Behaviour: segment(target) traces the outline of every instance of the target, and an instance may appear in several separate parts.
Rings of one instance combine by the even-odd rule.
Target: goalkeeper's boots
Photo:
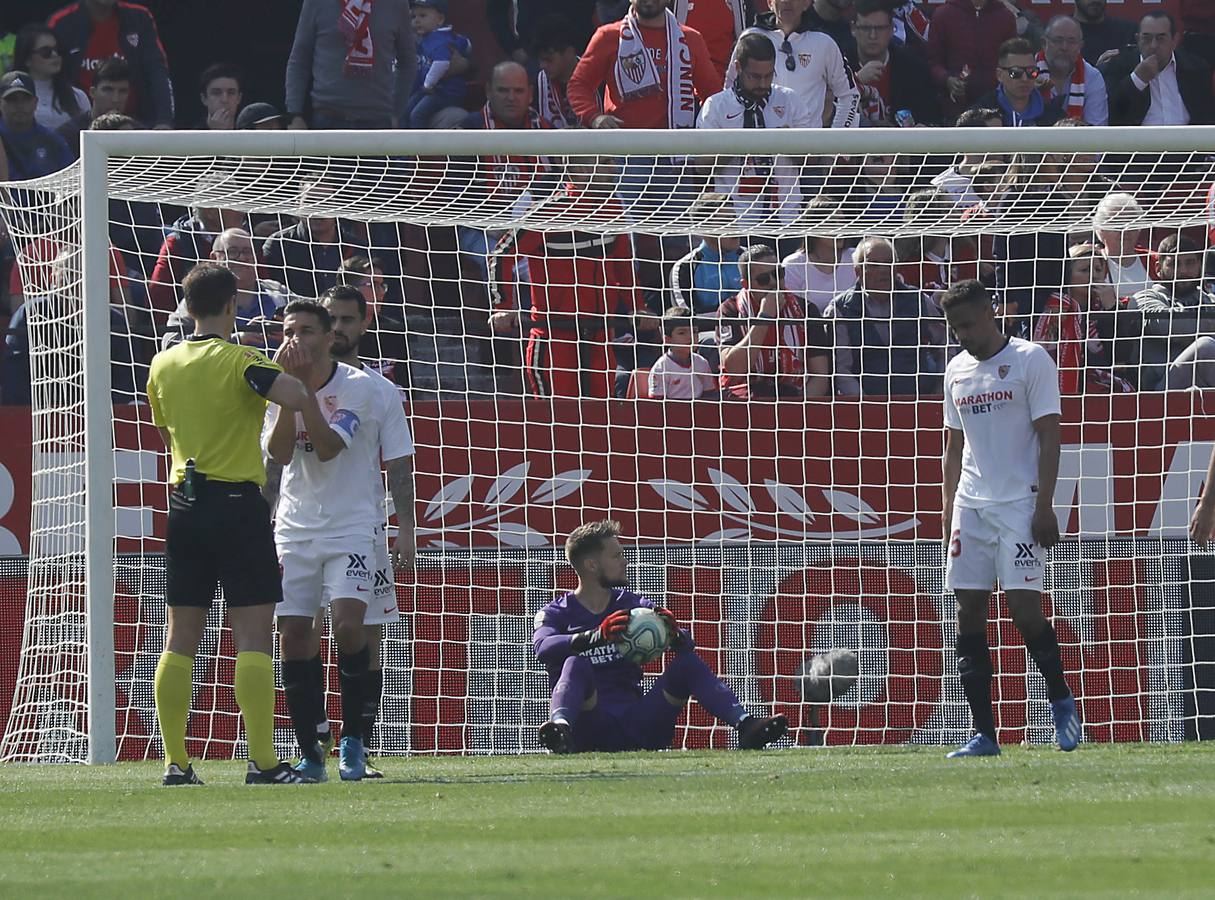
[[[1070,695],[1059,700],[1051,702],[1051,710],[1058,744],[1061,750],[1069,752],[1075,750],[1082,738],[1082,725],[1076,709],[1074,696]]]
[[[761,749],[784,736],[788,729],[788,720],[783,714],[769,717],[748,716],[737,725],[738,737],[738,748],[744,750]]]
[[[265,770],[260,769],[251,759],[248,764],[245,784],[303,784],[311,782],[284,761],[273,767]]]
[[[947,754],[947,758],[980,757],[990,757],[999,756],[1001,751],[998,744],[986,735],[978,733],[962,747]]]
[[[343,736],[339,746],[339,773],[342,781],[353,781],[362,780],[366,775],[366,752],[360,739],[352,736]]]
[[[365,751],[365,773],[364,777],[368,779],[383,779],[384,776],[382,771],[372,765],[370,761],[370,755],[369,751]]]
[[[539,729],[538,736],[540,744],[554,754],[568,754],[574,752],[572,728],[569,723],[561,719],[546,721]]]
[[[292,768],[310,783],[323,783],[328,781],[322,748],[318,742],[315,753],[317,759],[312,759],[306,756],[301,758]]]
[[[162,785],[166,786],[189,785],[203,785],[204,783],[196,774],[190,764],[183,770],[175,764],[169,764],[162,780]]]

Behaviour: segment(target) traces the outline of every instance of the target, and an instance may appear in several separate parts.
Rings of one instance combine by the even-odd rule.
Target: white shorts
[[[390,561],[386,526],[378,526],[375,532],[375,570],[373,574],[373,594],[366,613],[364,621],[366,625],[381,625],[397,622],[400,617],[397,601],[395,581],[395,571]]]
[[[1003,590],[1026,590],[1039,592],[1043,590],[1044,550],[1034,542],[1031,525],[1036,502],[1033,497],[1007,503],[993,504],[980,508],[955,505],[951,525],[951,538],[946,563],[946,585],[951,590],[975,590],[990,591],[997,581]]]
[[[336,538],[319,538],[276,542],[282,573],[283,601],[276,606],[276,616],[302,616],[310,619],[333,598],[353,598],[367,603],[370,612],[374,598],[375,568],[378,564],[373,536],[369,534]]]

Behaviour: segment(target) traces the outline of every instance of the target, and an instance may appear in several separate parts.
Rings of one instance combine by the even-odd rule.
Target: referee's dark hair
[[[346,284],[338,284],[327,289],[320,296],[319,301],[323,304],[329,301],[345,301],[357,303],[360,318],[366,318],[367,302],[361,291],[356,287]]]
[[[191,317],[197,319],[214,317],[222,313],[229,302],[233,300],[238,291],[238,283],[235,275],[228,268],[212,262],[200,262],[193,267],[183,281],[183,290],[186,308]]]
[[[974,279],[969,279],[955,283],[946,291],[939,304],[940,309],[945,312],[973,304],[983,303],[991,306],[991,300],[988,290],[982,282]]]
[[[316,317],[323,331],[328,332],[332,330],[332,318],[329,312],[319,301],[301,298],[293,300],[287,304],[283,311],[284,318],[288,315],[303,313],[311,314]]]

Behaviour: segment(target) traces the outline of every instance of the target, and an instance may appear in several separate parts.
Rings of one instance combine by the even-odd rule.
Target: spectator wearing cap
[[[291,128],[306,128],[305,107],[311,99],[313,128],[390,128],[404,121],[417,65],[409,0],[304,0],[287,66],[286,81],[286,101]]]
[[[1109,91],[1110,125],[1160,125],[1215,124],[1215,96],[1212,91],[1212,71],[1202,58],[1190,55],[1178,47],[1181,39],[1174,16],[1158,9],[1141,17],[1137,37],[1137,47],[1124,49],[1101,68]]]
[[[1136,44],[1136,27],[1134,22],[1115,16],[1106,15],[1107,0],[1074,0],[1074,16],[1081,26],[1084,44],[1084,60],[1099,68],[1111,59],[1122,49]]]
[[[64,139],[55,132],[37,123],[35,117],[38,102],[34,80],[26,72],[12,71],[0,77],[0,137],[9,165],[9,178],[14,181],[31,179],[51,174],[69,166],[73,160],[73,154]]]
[[[466,92],[466,83],[459,73],[453,70],[453,59],[458,57],[466,59],[471,55],[471,43],[467,37],[454,31],[448,20],[448,6],[446,0],[413,0],[412,22],[417,43],[417,70],[409,103],[408,124],[410,128],[421,129],[431,127],[434,117],[442,110],[462,105]]]
[[[1040,73],[1033,45],[1023,38],[1014,38],[1004,42],[999,49],[996,69],[998,83],[995,90],[980,98],[974,106],[981,109],[991,108],[999,110],[1004,127],[1050,126],[1063,117],[1063,94],[1047,100],[1037,86]]]
[[[245,77],[242,69],[235,64],[222,62],[213,64],[204,69],[199,81],[200,91],[200,100],[206,111],[206,117],[199,126],[200,129],[215,130],[232,130],[236,128],[236,118],[243,101],[243,85]]]
[[[81,0],[69,4],[51,15],[47,23],[67,52],[66,68],[75,74],[77,85],[86,92],[92,87],[95,73],[105,60],[115,57],[124,59],[130,64],[132,87],[125,113],[158,129],[172,129],[176,115],[167,59],[154,18],[147,8],[136,3],[111,0]]]
[[[857,0],[852,30],[855,39],[856,55],[848,59],[860,91],[861,124],[867,126],[916,125],[940,125],[940,112],[929,69],[919,54],[893,42],[894,23],[889,0]],[[910,122],[903,117],[904,112],[911,115]]]
[[[122,115],[127,104],[131,88],[130,65],[123,59],[115,57],[102,63],[94,77],[90,92],[91,108],[58,128],[58,132],[74,151],[78,153],[80,132],[91,129],[94,122],[102,116],[110,114]]]
[[[284,130],[287,124],[286,118],[274,105],[264,102],[255,102],[244,107],[236,118],[235,125],[237,130]]]

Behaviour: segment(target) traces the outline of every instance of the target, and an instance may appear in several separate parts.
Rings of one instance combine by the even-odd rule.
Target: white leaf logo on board
[[[765,481],[765,486],[779,510],[792,517],[807,523],[812,523],[816,520],[813,513],[808,507],[802,494],[793,488],[769,479]]]
[[[549,545],[548,538],[524,524],[505,522],[500,524],[494,533],[501,544],[516,547],[540,547]]]
[[[493,482],[486,494],[483,503],[486,507],[495,507],[508,502],[522,489],[531,463],[525,461],[500,474]]]
[[[720,470],[710,468],[708,472],[710,479],[716,487],[724,503],[735,511],[746,514],[753,512],[754,508],[749,491],[734,477]]]
[[[711,534],[701,539],[698,543],[705,544],[744,543],[750,539],[750,530],[742,528],[736,528],[732,529],[725,529]]]
[[[824,495],[835,512],[853,519],[863,524],[872,524],[880,521],[873,508],[858,496],[845,491],[833,490],[823,490]]]
[[[591,470],[578,469],[559,473],[544,482],[532,495],[531,500],[537,503],[553,503],[578,490],[582,484],[591,474]]]
[[[708,508],[705,498],[690,485],[679,481],[673,481],[661,479],[651,479],[648,483],[669,505],[688,510],[703,510]]]
[[[445,484],[442,488],[430,501],[424,514],[424,520],[429,521],[436,521],[441,520],[462,501],[468,496],[471,485],[471,476],[463,476]]]

